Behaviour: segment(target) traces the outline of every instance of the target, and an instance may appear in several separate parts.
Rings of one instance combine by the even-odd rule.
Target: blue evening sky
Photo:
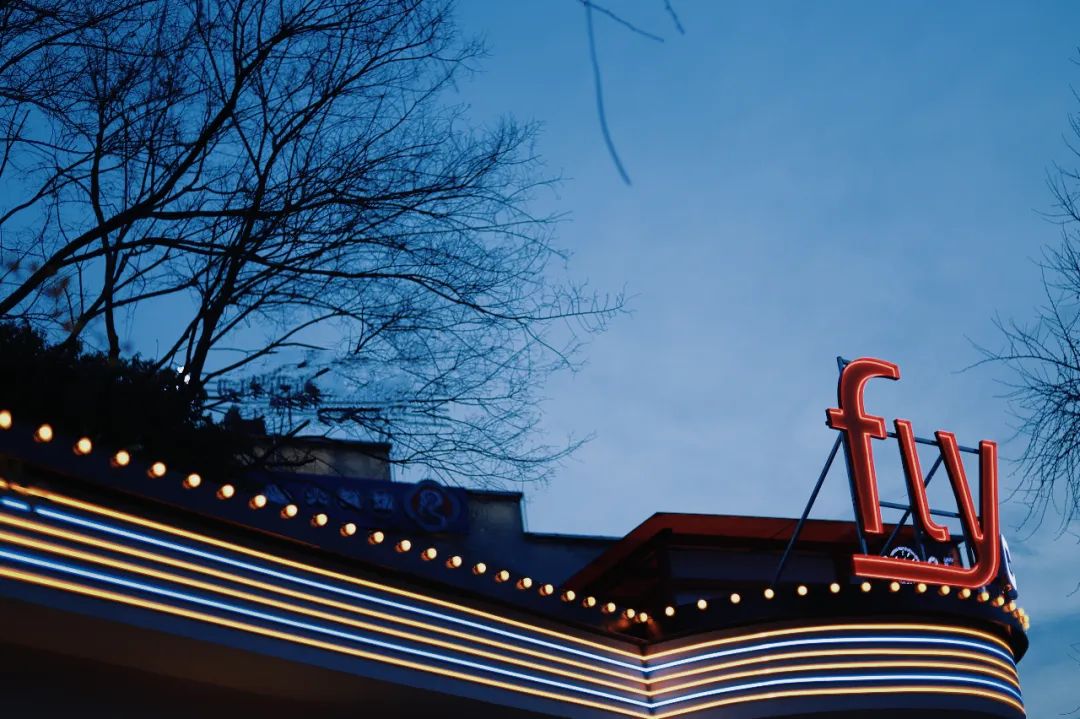
[[[867,406],[888,418],[909,417],[920,435],[947,428],[967,444],[998,438],[1005,458],[1018,454],[998,367],[959,372],[979,357],[971,342],[996,343],[992,316],[1030,318],[1041,294],[1037,261],[1043,247],[1058,242],[1058,229],[1037,214],[1050,208],[1045,170],[1066,156],[1067,113],[1080,110],[1069,87],[1080,84],[1080,68],[1070,63],[1080,42],[1080,5],[1072,3],[731,3],[673,0],[687,32],[678,36],[659,0],[610,1],[619,14],[668,38],[653,44],[598,16],[596,20],[610,126],[634,185],[623,186],[604,148],[598,128],[582,6],[574,0],[461,0],[458,19],[466,31],[485,35],[492,55],[459,91],[480,120],[507,113],[545,123],[539,147],[551,170],[570,178],[542,206],[572,213],[559,232],[560,244],[573,251],[570,273],[600,288],[629,289],[632,311],[589,347],[587,368],[548,385],[547,426],[553,434],[597,434],[547,487],[527,489],[531,530],[623,534],[656,510],[794,516],[801,510],[835,434],[824,426],[824,409],[835,401],[836,355],[882,357],[899,363],[903,379],[872,384]],[[1052,717],[1080,706],[1080,666],[1071,658],[1069,642],[1080,641],[1080,596],[1068,596],[1080,577],[1076,541],[1051,520],[1038,532],[1017,527],[1023,506],[1009,499],[1004,510],[1024,605],[1033,617],[1032,651],[1021,665],[1030,717]],[[836,473],[827,484],[815,516],[850,518],[845,478]],[[1004,461],[1003,486],[1015,486],[1015,467]],[[887,496],[904,498],[898,483],[884,488]],[[878,454],[895,456],[895,447],[882,443]]]

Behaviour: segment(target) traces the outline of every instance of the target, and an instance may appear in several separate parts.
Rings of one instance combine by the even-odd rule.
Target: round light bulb
[[[666,606],[664,612],[667,617],[671,617],[675,615],[676,611],[673,606]]]
[[[162,461],[156,461],[148,469],[147,474],[152,478],[161,478],[167,473],[167,467]]]
[[[461,567],[463,563],[462,557],[457,555],[453,555],[447,559],[446,564],[447,568],[456,569]]]
[[[703,611],[707,609],[709,603],[703,598],[697,600],[696,605],[698,609]]]
[[[297,505],[292,503],[290,503],[283,506],[280,513],[283,519],[291,519],[297,516],[299,509]]]
[[[13,423],[13,417],[10,411],[6,410],[0,410],[0,429],[6,430],[10,429]]]
[[[482,562],[478,562],[473,566],[472,571],[474,575],[480,575],[484,574],[487,570],[486,564]]]
[[[199,487],[202,483],[202,479],[200,475],[196,473],[192,473],[187,476],[183,482],[183,487],[186,489],[194,489]]]
[[[53,428],[48,424],[42,424],[37,429],[34,436],[35,441],[42,443],[49,443],[53,438]]]
[[[356,534],[357,530],[357,525],[351,522],[347,522],[342,525],[340,529],[340,534],[345,537],[350,537]]]
[[[90,454],[93,448],[92,441],[87,437],[82,437],[74,445],[73,450],[76,455],[83,456]]]
[[[775,590],[770,587],[764,590],[763,594],[765,599],[770,600],[775,597]]]

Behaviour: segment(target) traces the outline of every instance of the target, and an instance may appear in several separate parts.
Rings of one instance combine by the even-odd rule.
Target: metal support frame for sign
[[[863,555],[868,553],[868,542],[856,498],[855,483],[846,433],[840,431],[782,555],[773,579],[773,585],[777,585],[781,579],[785,568],[834,461],[839,448],[843,445],[846,467],[852,499],[857,539]],[[926,560],[926,554],[923,541],[926,529],[920,526],[909,497],[907,504],[879,500],[878,507],[903,510],[903,514],[883,544],[880,555],[885,557],[893,548],[893,543],[911,518],[916,546],[920,558]],[[937,447],[940,453],[925,478],[920,478],[925,489],[944,461],[940,452],[941,443],[937,440],[914,436],[915,443]],[[958,544],[964,546],[969,562],[974,561],[972,546],[966,526],[961,522],[962,537]],[[960,513],[930,509],[930,515],[959,519]],[[980,449],[964,446],[957,446],[960,452],[979,455]],[[849,361],[841,357],[837,357],[838,372],[842,373]],[[889,430],[886,437],[896,439],[897,433]]]

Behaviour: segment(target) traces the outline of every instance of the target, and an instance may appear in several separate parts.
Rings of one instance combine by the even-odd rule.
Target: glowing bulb
[[[592,596],[587,596],[583,601],[583,605],[587,608],[592,608],[597,604],[597,600]]]
[[[963,599],[971,598],[972,593],[971,589],[965,587],[959,592],[959,596]]]
[[[13,418],[11,412],[7,410],[0,410],[0,429],[7,430],[11,428],[13,422]]]
[[[167,473],[167,467],[163,462],[157,461],[150,466],[147,472],[148,476],[152,478],[161,478]]]
[[[183,482],[183,487],[186,489],[194,489],[200,486],[202,482],[202,479],[200,475],[196,473],[192,473],[187,476]]]
[[[775,590],[770,587],[764,590],[763,594],[765,599],[770,600],[775,597]]]
[[[627,608],[623,613],[624,617],[629,620],[633,620],[637,614],[635,610],[631,608]]]
[[[368,538],[368,542],[373,545],[381,544],[385,538],[384,532],[377,530],[370,532]]]
[[[832,594],[836,594],[840,592],[841,588],[839,584],[834,582],[829,585],[829,590]]]
[[[698,609],[703,611],[707,609],[709,603],[703,598],[697,600],[696,605]]]
[[[805,597],[808,593],[808,588],[804,585],[799,585],[796,590],[798,595]]]
[[[889,586],[890,591],[895,593],[899,591],[901,587],[900,583],[896,581],[892,581]]]
[[[328,523],[329,517],[324,513],[317,513],[312,517],[311,522],[312,526],[317,527],[324,527]]]
[[[733,604],[738,604],[741,602],[741,598],[740,594],[736,593],[732,593],[730,596],[730,602]]]
[[[545,583],[540,587],[538,591],[541,596],[549,596],[553,594],[555,589],[553,585],[549,583]]]
[[[988,601],[990,597],[989,593],[984,590],[977,595],[977,601],[984,602]]]
[[[455,555],[448,558],[446,562],[446,567],[452,569],[456,569],[461,567],[463,563],[463,558],[457,555]]]
[[[673,606],[666,606],[664,612],[667,617],[671,617],[675,615],[676,611]]]
[[[607,602],[602,608],[602,612],[605,614],[613,614],[617,609],[617,605],[613,602]]]
[[[640,612],[637,616],[637,623],[647,623],[649,620],[649,615],[645,612]]]
[[[949,595],[951,591],[951,586],[947,585],[940,586],[938,591],[941,596],[945,596]]]
[[[412,545],[410,540],[406,539],[401,539],[395,546],[395,550],[399,553],[404,553],[410,551]]]
[[[921,594],[927,592],[927,585],[921,582],[916,585],[916,591]]]
[[[290,503],[282,507],[280,514],[283,519],[290,519],[296,517],[299,511],[298,505]]]
[[[53,438],[53,428],[48,424],[42,424],[37,429],[34,436],[35,441],[42,443],[49,443]]]
[[[235,495],[235,489],[233,485],[229,484],[224,484],[219,489],[216,496],[223,501],[231,498]]]
[[[260,509],[266,506],[267,502],[266,496],[261,494],[257,494],[252,497],[249,502],[249,507],[256,510]]]
[[[526,590],[532,587],[533,581],[530,577],[522,577],[517,584],[517,588],[522,590]]]
[[[1001,607],[1005,602],[1004,598],[1002,596],[999,596],[995,597],[993,602],[995,606]]]
[[[487,570],[486,564],[482,562],[478,562],[473,566],[472,571],[474,575],[480,575],[484,574]]]
[[[863,593],[867,593],[871,591],[872,586],[869,581],[863,581],[860,586],[860,588]]]
[[[340,529],[340,534],[345,537],[350,537],[356,534],[357,530],[357,525],[351,522],[347,522],[342,525]]]
[[[87,437],[82,437],[74,445],[73,450],[76,455],[82,456],[89,455],[92,450],[92,441]]]
[[[497,572],[495,576],[495,581],[501,583],[508,581],[510,577],[510,573],[504,569]]]
[[[561,600],[565,602],[573,602],[576,598],[576,592],[568,589],[564,591],[561,595]]]
[[[126,450],[118,450],[113,456],[111,462],[116,467],[125,467],[131,462],[131,456]]]
[[[437,550],[433,547],[429,547],[421,552],[421,559],[425,561],[429,561],[434,560],[437,556]]]

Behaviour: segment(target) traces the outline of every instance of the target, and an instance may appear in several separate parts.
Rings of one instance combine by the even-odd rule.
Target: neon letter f
[[[846,446],[858,507],[864,530],[868,534],[883,534],[882,519],[879,504],[877,480],[871,443],[872,438],[883,439],[887,437],[884,417],[866,415],[864,408],[863,394],[866,383],[872,378],[883,377],[893,380],[901,378],[897,364],[874,358],[859,358],[847,364],[841,372],[838,385],[838,397],[839,407],[827,409],[827,423],[831,428],[846,432]]]

